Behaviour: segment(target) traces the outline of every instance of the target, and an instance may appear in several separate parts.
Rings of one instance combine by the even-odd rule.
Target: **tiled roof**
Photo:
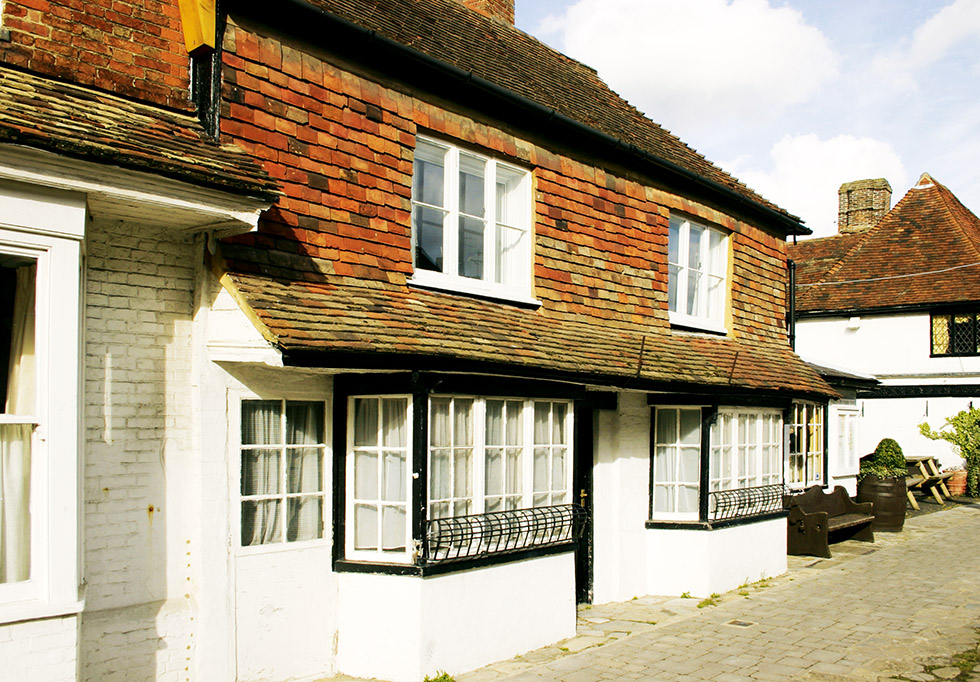
[[[6,68],[0,67],[0,143],[11,143],[54,152],[81,159],[139,170],[243,195],[271,199],[277,195],[277,186],[252,159],[231,145],[219,145],[208,138],[195,117],[129,101],[115,96]]]
[[[554,319],[543,311],[488,304],[477,299],[348,278],[331,278],[323,283],[283,282],[259,275],[230,274],[232,284],[269,332],[277,346],[286,354],[318,353],[326,364],[332,354],[363,354],[363,366],[377,366],[378,358],[398,359],[398,368],[438,368],[449,363],[461,363],[473,371],[505,371],[510,374],[567,379],[641,389],[683,387],[704,390],[751,390],[832,395],[824,381],[783,343],[743,343],[731,338],[671,333],[646,333]]]
[[[401,44],[481,78],[535,103],[724,186],[744,198],[791,217],[785,212],[713,164],[674,135],[652,121],[609,88],[592,69],[558,52],[509,24],[492,20],[464,6],[457,0],[309,0],[310,4]]]
[[[919,181],[878,224],[866,232],[804,241],[790,248],[789,257],[797,262],[797,310],[802,313],[858,312],[885,308],[950,304],[980,301],[980,219],[966,208],[950,191],[927,174],[923,174]]]

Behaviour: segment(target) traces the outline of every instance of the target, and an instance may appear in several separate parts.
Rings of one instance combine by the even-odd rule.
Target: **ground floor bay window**
[[[574,402],[566,399],[468,395],[413,392],[409,394],[355,394],[346,396],[345,461],[343,467],[344,561],[413,566],[460,560],[571,543],[581,530],[582,512],[571,503]]]
[[[664,407],[655,407],[652,450],[650,518],[652,522],[706,522],[727,521],[781,510],[782,468],[782,411],[774,408]]]

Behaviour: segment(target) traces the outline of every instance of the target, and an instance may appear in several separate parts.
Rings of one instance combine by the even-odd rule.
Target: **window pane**
[[[472,217],[485,217],[485,181],[486,161],[466,154],[460,154],[459,161],[460,166],[459,179],[459,211]]]
[[[675,489],[673,486],[657,485],[654,488],[654,512],[674,512],[674,493]]]
[[[280,513],[280,500],[268,500],[242,501],[241,544],[247,546],[281,542]]]
[[[524,244],[527,232],[523,229],[506,226],[498,223],[496,235],[496,265],[495,282],[505,284],[516,285],[524,280],[524,274],[528,266]]]
[[[658,409],[656,412],[657,425],[656,423],[656,442],[659,444],[675,443],[677,441],[678,415],[678,410],[670,409]]]
[[[26,415],[36,414],[35,338],[36,266],[32,260],[6,256],[5,261],[8,265],[0,266],[0,413]]]
[[[416,205],[413,212],[414,231],[416,242],[415,264],[419,269],[441,272],[443,271],[443,253],[444,227],[446,215],[444,211]]]
[[[450,474],[450,450],[446,449],[439,449],[437,450],[432,450],[430,456],[430,490],[429,494],[431,499],[446,499],[450,497],[450,487],[451,483]]]
[[[506,452],[506,465],[507,469],[506,484],[506,493],[509,495],[519,494],[523,492],[523,449],[508,448]]]
[[[430,402],[430,431],[429,438],[431,447],[449,447],[452,443],[452,437],[450,415],[450,399],[434,398]]]
[[[373,398],[359,399],[354,399],[354,446],[378,446],[378,428],[379,422],[378,405],[379,401]]]
[[[504,444],[504,422],[503,418],[504,404],[502,401],[492,400],[487,400],[485,406],[486,419],[485,432],[485,438],[487,446]]]
[[[703,254],[703,247],[702,240],[705,239],[705,232],[704,228],[690,223],[689,229],[688,268],[699,271],[704,271]]]
[[[676,448],[671,446],[656,446],[654,462],[654,480],[659,483],[674,482],[676,479]]]
[[[460,276],[478,279],[482,279],[484,275],[484,237],[486,226],[485,221],[479,219],[461,216],[459,223],[458,252],[459,272]]]
[[[354,548],[358,550],[372,550],[378,548],[378,509],[376,505],[356,504],[354,508]]]
[[[376,453],[371,451],[354,451],[354,495],[356,499],[369,500],[377,499],[379,494],[378,481],[378,457]]]
[[[32,424],[0,424],[0,522],[4,523],[0,531],[0,584],[24,581],[30,579],[30,493]]]
[[[406,518],[406,511],[405,507],[399,506],[383,506],[383,521],[382,525],[383,543],[383,549],[387,551],[401,550],[405,549]]]
[[[548,477],[549,472],[548,463],[548,448],[540,447],[534,448],[533,463],[533,491],[545,491],[550,489]]]
[[[287,524],[287,541],[299,541],[317,539],[322,537],[322,526],[323,501],[321,496],[307,496],[295,498],[289,498],[287,502],[288,519]]]
[[[420,139],[417,144],[413,174],[413,200],[435,206],[444,207],[445,163],[446,149]]]
[[[287,484],[287,492],[292,493],[318,492],[322,490],[323,475],[322,468],[323,451],[319,448],[301,448],[287,450],[288,471]]]
[[[241,444],[246,445],[281,444],[282,440],[281,429],[281,413],[282,403],[278,401],[253,401],[249,400],[242,402]]]
[[[682,272],[679,266],[673,265],[669,265],[668,270],[668,307],[670,311],[679,312],[678,301],[678,292],[681,285],[680,280],[682,276]]]
[[[244,449],[242,453],[241,492],[242,496],[279,494],[280,490],[280,450],[267,450]]]
[[[668,254],[668,262],[672,264],[679,264],[680,260],[681,222],[672,218],[669,223]]]
[[[700,448],[693,448],[687,447],[680,450],[679,469],[678,479],[683,482],[696,483],[699,481],[700,462]]]
[[[522,418],[523,406],[520,402],[514,401],[509,401],[506,405],[506,422],[505,445],[523,445],[523,420]]]
[[[564,487],[565,477],[565,448],[555,448],[552,457],[552,487],[557,488]]]
[[[700,439],[701,413],[699,409],[686,410],[680,410],[680,442],[686,444],[700,444]]]
[[[454,404],[454,425],[455,425],[453,445],[457,447],[466,446],[471,446],[474,444],[473,435],[473,409],[474,401],[471,399],[455,399]]]
[[[287,444],[316,444],[324,442],[324,402],[310,402],[288,401],[286,405],[286,416]]]
[[[678,506],[677,511],[684,513],[694,513],[698,511],[699,491],[697,486],[686,485],[678,486]]]
[[[503,491],[504,469],[504,464],[503,451],[499,448],[487,448],[485,456],[485,493],[488,495],[500,495]]]
[[[521,191],[521,186],[527,174],[504,166],[498,165],[496,180],[496,219],[498,223],[511,226],[518,226],[524,223],[529,209],[525,205],[524,199],[525,193]]]
[[[554,421],[553,428],[553,438],[552,443],[557,444],[566,444],[565,432],[567,409],[567,405],[562,403],[553,403],[553,417]]]
[[[456,450],[454,456],[454,497],[461,498],[468,498],[472,496],[472,448],[461,449]]]
[[[405,452],[385,452],[383,456],[384,468],[383,499],[387,501],[397,501],[402,502],[406,501],[406,485],[407,477]]]
[[[550,444],[550,422],[551,412],[549,403],[537,402],[534,405],[534,444]]]
[[[408,432],[408,400],[403,398],[383,399],[383,420],[384,430],[382,442],[385,447],[392,448],[407,448]]]

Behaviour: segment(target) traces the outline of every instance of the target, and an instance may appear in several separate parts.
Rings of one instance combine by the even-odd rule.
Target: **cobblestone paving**
[[[569,640],[457,677],[458,682],[587,682],[602,680],[757,682],[792,680],[802,682],[858,680],[928,682],[935,680],[980,681],[980,506],[963,506],[907,520],[903,533],[879,533],[874,544],[852,541],[832,545],[833,558],[790,557],[790,570],[783,576],[737,589],[718,598],[713,606],[694,599],[646,598],[580,609],[577,635]]]

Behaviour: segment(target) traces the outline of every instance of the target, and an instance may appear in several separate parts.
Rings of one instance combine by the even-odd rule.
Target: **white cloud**
[[[837,75],[839,58],[821,32],[806,24],[800,12],[788,7],[774,7],[766,0],[580,0],[559,16],[548,16],[541,25],[541,31],[559,37],[562,50],[597,69],[612,87],[655,120],[685,137],[701,126],[772,120],[788,106],[809,100]]]
[[[770,150],[771,170],[760,170],[750,166],[750,161],[744,158],[722,165],[770,200],[802,218],[816,236],[828,236],[836,233],[837,211],[837,193],[841,184],[856,180],[885,177],[893,189],[893,204],[902,197],[911,184],[906,170],[898,154],[890,145],[879,140],[842,135],[824,141],[814,134],[784,137]]]

